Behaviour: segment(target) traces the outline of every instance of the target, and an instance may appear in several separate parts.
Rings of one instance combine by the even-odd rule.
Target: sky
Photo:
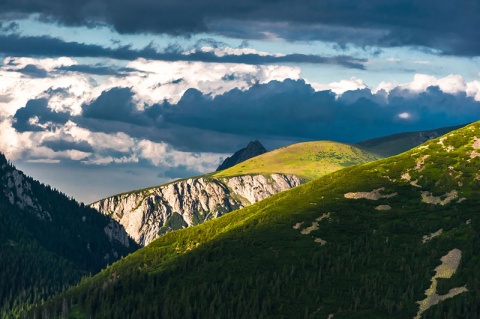
[[[400,132],[424,130],[469,123],[480,119],[480,2],[475,0],[444,1],[381,0],[326,0],[318,1],[248,0],[242,1],[220,0],[70,0],[2,0],[0,4],[0,152],[27,174],[82,202],[89,203],[113,194],[162,184],[173,180],[214,171],[224,158],[258,138],[269,150],[301,141],[330,140],[351,143]]]

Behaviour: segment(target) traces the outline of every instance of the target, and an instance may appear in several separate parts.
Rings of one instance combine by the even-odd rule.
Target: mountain
[[[246,148],[242,148],[242,149],[234,153],[231,157],[227,157],[223,162],[217,169],[216,171],[220,171],[229,168],[238,164],[244,161],[259,155],[266,153],[267,151],[263,145],[257,140],[249,142]]]
[[[124,226],[129,235],[140,245],[144,246],[165,233],[191,226],[197,225],[203,222],[223,215],[229,212],[257,202],[277,193],[291,188],[300,185],[300,180],[293,175],[273,174],[269,176],[257,175],[249,175],[226,178],[220,178],[200,177],[183,180],[153,188],[113,196],[93,203],[91,207],[112,218]]]
[[[448,134],[394,157],[343,169],[257,203],[197,226],[169,233],[45,304],[28,313],[29,318],[45,318],[43,314],[63,314],[79,318],[248,318],[480,318],[479,272],[480,226],[480,121]]]
[[[143,246],[167,232],[195,225],[257,202],[277,193],[297,186],[304,182],[350,165],[375,160],[375,156],[350,145],[325,141],[296,144],[260,155],[222,171],[151,188],[117,195],[95,202],[91,206],[100,212],[113,218],[123,225],[131,237],[139,244]]]
[[[53,189],[26,176],[11,164],[0,153],[0,318],[10,318],[6,313],[16,313],[29,303],[36,302],[60,291],[68,286],[79,282],[82,277],[92,273],[96,273],[106,266],[138,248],[136,244],[131,240],[121,225],[90,208],[82,205]]]
[[[231,168],[213,174],[214,177],[226,177],[237,176],[247,174],[264,174],[281,173],[294,175],[298,177],[304,182],[309,181],[337,170],[354,165],[369,162],[378,159],[379,157],[367,151],[352,145],[329,141],[313,141],[294,144],[271,151],[267,153],[248,160]]]
[[[460,128],[465,125],[457,126],[445,127],[432,130],[413,132],[407,132],[371,139],[357,143],[356,146],[383,157],[387,157],[399,154],[411,149],[427,141],[438,137],[448,133],[449,132]]]

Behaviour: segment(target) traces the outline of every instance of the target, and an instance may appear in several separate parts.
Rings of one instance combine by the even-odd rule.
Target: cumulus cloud
[[[479,33],[480,22],[476,15],[480,10],[480,3],[476,1],[462,0],[454,2],[445,0],[403,1],[393,1],[388,3],[378,0],[361,0],[353,2],[348,0],[330,0],[313,2],[305,0],[296,1],[294,5],[280,1],[262,1],[246,0],[241,2],[209,0],[194,2],[183,0],[173,2],[164,0],[152,2],[148,0],[126,1],[85,0],[74,3],[50,0],[5,1],[0,6],[3,18],[28,16],[35,13],[44,21],[55,22],[66,25],[83,25],[94,27],[101,24],[113,26],[119,33],[150,33],[178,35],[190,35],[194,33],[215,33],[245,39],[286,39],[292,41],[305,41],[318,40],[336,42],[340,48],[348,45],[392,47],[401,46],[422,46],[440,50],[445,54],[476,56],[480,53]]]
[[[93,118],[101,120],[106,120],[124,122],[140,125],[146,125],[146,119],[144,114],[140,113],[133,101],[133,96],[134,94],[130,88],[121,88],[117,87],[101,93],[101,95],[93,102],[83,107],[83,116],[89,118]]]
[[[220,158],[244,146],[248,140],[260,139],[271,148],[299,141],[327,139],[352,142],[398,132],[419,130],[465,123],[479,119],[480,85],[478,81],[466,82],[461,76],[451,75],[440,79],[427,75],[416,75],[410,83],[384,83],[377,88],[369,88],[361,79],[352,78],[328,84],[308,83],[300,79],[300,69],[286,66],[262,66],[239,64],[211,64],[200,62],[166,62],[138,59],[125,65],[125,77],[111,76],[93,79],[90,74],[65,69],[79,64],[73,59],[54,59],[8,58],[0,68],[0,74],[4,80],[0,84],[0,126],[2,130],[0,149],[11,158],[48,162],[74,160],[88,165],[133,164],[172,168],[172,172],[205,172],[216,167]],[[41,68],[48,74],[43,78],[32,78],[21,72],[28,64]]]
[[[61,112],[55,112],[48,108],[48,100],[44,99],[29,100],[25,107],[18,109],[13,118],[14,120],[12,126],[19,132],[52,130],[54,127],[62,125],[68,121],[70,114]]]
[[[466,82],[461,75],[453,75],[451,74],[445,77],[438,79],[433,76],[425,74],[415,74],[412,82],[401,84],[389,82],[381,82],[377,88],[373,90],[377,92],[381,90],[390,91],[398,88],[418,93],[423,92],[429,87],[435,86],[439,87],[442,92],[452,94],[465,93],[469,96],[474,97],[475,100],[480,101],[477,95],[479,91],[476,84],[479,81]]]
[[[347,91],[357,90],[366,88],[365,83],[360,79],[354,78],[356,77],[352,77],[347,80],[341,80],[337,82],[334,82],[327,84],[311,83],[311,85],[314,89],[318,91],[329,90],[335,93],[340,95]]]
[[[464,92],[445,92],[438,86],[430,86],[419,92],[398,87],[387,93],[383,91],[375,93],[367,89],[348,91],[339,96],[330,91],[316,91],[308,84],[302,81],[286,80],[282,82],[273,81],[269,83],[255,86],[245,91],[233,90],[212,98],[194,90],[188,90],[177,104],[166,106],[163,116],[163,120],[180,125],[236,134],[247,131],[260,137],[277,136],[286,136],[307,139],[329,139],[353,142],[363,139],[405,131],[411,131],[465,123],[479,119],[480,103]],[[234,117],[235,121],[225,121]]]

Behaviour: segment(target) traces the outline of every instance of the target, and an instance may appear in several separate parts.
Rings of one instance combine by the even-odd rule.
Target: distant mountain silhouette
[[[218,167],[216,171],[220,171],[231,167],[237,164],[247,160],[251,158],[262,154],[267,152],[264,146],[257,140],[249,142],[246,148],[242,148],[242,149],[234,153],[231,157],[227,157],[222,164]]]

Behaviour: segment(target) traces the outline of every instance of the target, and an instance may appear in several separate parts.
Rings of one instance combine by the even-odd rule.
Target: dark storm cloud
[[[92,147],[88,142],[84,141],[78,142],[74,141],[60,140],[51,140],[49,141],[44,141],[41,145],[49,148],[56,152],[70,150],[77,150],[83,152],[89,153],[93,153],[94,151]]]
[[[264,38],[274,36],[282,37],[288,40],[323,40],[336,42],[341,44],[350,43],[365,46],[424,46],[440,50],[444,53],[471,56],[480,55],[480,20],[478,16],[480,9],[480,1],[464,0],[455,1],[437,0],[412,1],[398,0],[387,1],[379,0],[329,0],[321,1],[299,0],[294,2],[263,0],[247,0],[243,1],[221,0],[187,1],[117,0],[58,1],[54,0],[5,0],[0,5],[2,16],[37,13],[44,21],[54,21],[66,25],[86,25],[92,27],[99,23],[113,26],[119,33],[164,33],[174,35],[187,35],[204,32],[214,32],[247,39]]]
[[[148,124],[146,115],[138,111],[136,106],[132,99],[133,97],[133,93],[130,88],[114,88],[103,92],[95,101],[90,104],[83,106],[83,116],[87,118],[91,118],[95,119],[122,122],[145,126]]]
[[[32,78],[43,78],[47,77],[48,74],[46,70],[38,67],[34,65],[30,64],[28,66],[27,64],[24,68],[15,70],[15,71],[23,74],[28,76]]]
[[[461,124],[480,119],[480,103],[462,93],[454,95],[442,92],[438,87],[429,87],[426,92],[415,94],[394,90],[388,96],[383,92],[374,94],[368,90],[349,91],[339,98],[329,91],[315,92],[311,86],[301,81],[287,80],[283,82],[274,81],[263,85],[257,85],[246,91],[236,89],[213,98],[193,89],[188,90],[176,105],[164,105],[162,118],[165,122],[188,127],[192,127],[224,133],[235,134],[247,133],[260,137],[269,137],[307,139],[328,139],[352,142],[394,133]],[[400,118],[401,113],[408,113],[410,118]]]
[[[368,89],[349,91],[340,96],[328,91],[317,92],[308,84],[303,81],[287,80],[282,82],[274,81],[261,85],[257,84],[245,91],[234,89],[221,95],[213,97],[194,89],[187,90],[177,104],[164,103],[144,107],[144,111],[138,111],[132,100],[131,89],[119,88],[104,92],[98,100],[85,107],[83,117],[74,119],[78,124],[91,130],[109,133],[123,132],[131,136],[158,142],[166,142],[183,151],[199,151],[222,152],[244,146],[245,141],[256,139],[271,141],[270,146],[280,145],[278,141],[295,142],[309,140],[322,140],[326,139],[347,142],[356,142],[371,138],[400,132],[424,130],[467,123],[480,119],[480,103],[462,93],[450,94],[443,92],[436,86],[430,87],[423,93],[414,93],[397,88],[389,93],[381,91],[374,94]]]
[[[57,113],[49,109],[47,99],[30,100],[25,107],[18,110],[14,117],[13,127],[19,132],[48,130],[55,125],[61,125],[70,120],[91,131],[109,133],[122,132],[132,137],[174,145],[177,150],[199,152],[223,152],[240,148],[249,140],[259,139],[271,148],[300,141],[311,140],[332,140],[346,142],[354,142],[401,132],[416,131],[463,124],[480,119],[480,103],[462,92],[455,94],[445,93],[436,86],[428,87],[425,92],[417,93],[397,88],[388,93],[381,91],[374,93],[368,89],[348,91],[339,97],[330,91],[316,91],[302,80],[286,80],[282,82],[274,81],[264,84],[257,84],[245,91],[235,89],[214,97],[194,89],[187,90],[177,104],[166,103],[150,105],[137,105],[131,88],[114,88],[103,92],[95,101],[83,106],[83,113],[73,117],[65,113]],[[45,146],[58,150],[73,149],[90,152],[89,145],[76,144],[70,139],[59,137],[60,143],[46,142]],[[51,91],[44,94],[57,95],[63,92]],[[172,172],[180,177],[181,166],[178,171]]]
[[[351,68],[364,69],[364,64],[368,60],[341,55],[342,56],[326,57],[317,55],[297,54],[291,54],[283,56],[265,56],[256,54],[228,55],[218,56],[211,52],[205,52],[198,50],[185,54],[179,47],[169,48],[164,51],[158,51],[151,45],[139,50],[132,49],[131,46],[125,46],[114,48],[107,48],[99,45],[87,44],[76,42],[66,42],[60,39],[47,36],[36,37],[30,36],[23,36],[16,34],[9,35],[0,35],[0,52],[13,56],[50,56],[99,57],[118,59],[121,60],[133,60],[139,58],[168,61],[195,61],[221,63],[238,63],[258,65],[262,64],[285,63],[302,63],[325,64],[333,64]],[[97,72],[102,72],[107,73],[111,71],[107,69],[97,69]],[[94,72],[96,70],[91,69],[86,71]]]
[[[68,113],[56,112],[48,108],[48,100],[43,98],[39,99],[29,100],[25,107],[18,109],[13,117],[14,121],[12,125],[18,132],[33,131],[45,131],[45,125],[50,126],[50,123],[61,125],[65,124],[68,120],[70,116]],[[33,121],[36,117],[39,121]]]

